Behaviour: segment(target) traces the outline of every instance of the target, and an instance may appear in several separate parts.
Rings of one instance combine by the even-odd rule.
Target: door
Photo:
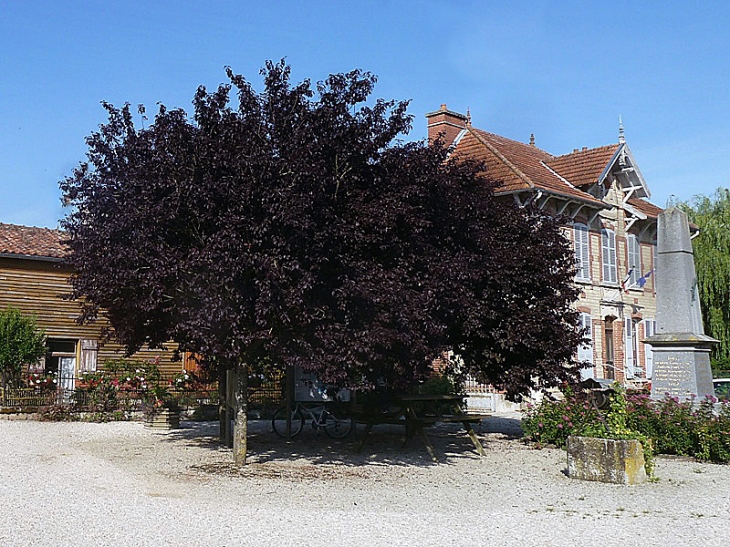
[[[47,339],[48,351],[46,358],[46,374],[54,374],[57,378],[57,382],[60,400],[64,402],[68,402],[75,387],[77,340]]]
[[[59,359],[59,375],[58,380],[61,391],[60,395],[62,400],[67,403],[70,399],[75,387],[75,380],[76,358],[69,356],[61,356]]]

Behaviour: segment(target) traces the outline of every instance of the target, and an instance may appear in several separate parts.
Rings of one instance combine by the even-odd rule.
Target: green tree
[[[720,345],[713,350],[713,364],[715,368],[730,369],[730,189],[719,188],[711,197],[697,195],[689,202],[677,204],[680,208],[686,212],[690,221],[699,227],[700,235],[693,240],[693,246],[704,325],[706,333],[721,341]]]
[[[7,309],[0,311],[0,371],[3,387],[18,383],[23,365],[35,362],[41,358],[46,352],[45,336],[43,331],[38,327],[34,316],[23,315],[17,308],[8,307]]]

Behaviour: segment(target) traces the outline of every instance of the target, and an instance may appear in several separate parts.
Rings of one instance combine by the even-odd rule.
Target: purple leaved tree
[[[552,387],[578,377],[574,353],[582,337],[571,303],[575,300],[573,252],[560,233],[561,221],[532,208],[520,208],[493,197],[494,184],[479,164],[449,160],[444,147],[398,141],[412,125],[404,102],[369,100],[376,77],[360,71],[333,75],[313,88],[309,81],[292,85],[289,67],[283,62],[265,64],[263,92],[256,92],[248,81],[228,70],[229,83],[210,93],[201,87],[194,96],[194,116],[161,107],[148,128],[136,128],[128,105],[118,108],[105,104],[110,119],[88,138],[88,159],[59,184],[72,211],[62,223],[69,237],[73,295],[83,301],[85,322],[104,315],[113,326],[113,336],[131,350],[175,341],[181,350],[196,352],[217,369],[300,366],[339,386],[367,386],[381,379],[396,387],[423,380],[434,358],[450,350],[458,359],[458,372],[493,384],[515,399],[531,389]],[[234,444],[235,461],[246,462],[246,372],[240,373]]]

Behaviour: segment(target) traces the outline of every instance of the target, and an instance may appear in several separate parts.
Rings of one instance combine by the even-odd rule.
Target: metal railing
[[[84,376],[77,376],[58,383],[56,389],[32,387],[16,387],[0,388],[0,408],[12,410],[25,410],[40,409],[59,404],[71,405],[81,410],[108,404],[124,410],[140,410],[150,393],[149,389],[133,389],[123,385],[108,394],[91,391],[86,384]],[[179,374],[160,374],[159,378],[155,380],[154,385],[165,387],[172,396],[179,400],[181,407],[192,408],[202,404],[216,404],[218,400],[218,383],[214,381],[203,382],[197,381],[188,387],[180,388],[170,384]],[[249,404],[265,407],[280,405],[283,400],[283,390],[284,374],[264,378],[252,377],[249,382]],[[117,376],[110,374],[110,378],[124,379],[124,375]]]

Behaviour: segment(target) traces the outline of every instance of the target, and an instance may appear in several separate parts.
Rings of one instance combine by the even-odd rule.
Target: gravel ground
[[[621,486],[572,480],[565,475],[565,452],[554,449],[535,450],[519,442],[519,415],[494,416],[482,424],[480,434],[488,454],[479,458],[466,436],[453,424],[428,430],[441,462],[433,465],[418,438],[402,449],[402,431],[389,425],[374,428],[361,454],[355,454],[353,440],[336,442],[308,429],[289,446],[271,432],[268,421],[250,422],[251,463],[240,470],[231,465],[231,452],[217,444],[217,424],[185,421],[183,429],[165,433],[153,432],[134,422],[99,424],[0,420],[0,546],[234,546],[392,546],[564,545],[681,546],[723,544],[730,528],[730,468],[675,458],[657,458],[658,481],[636,486]]]

